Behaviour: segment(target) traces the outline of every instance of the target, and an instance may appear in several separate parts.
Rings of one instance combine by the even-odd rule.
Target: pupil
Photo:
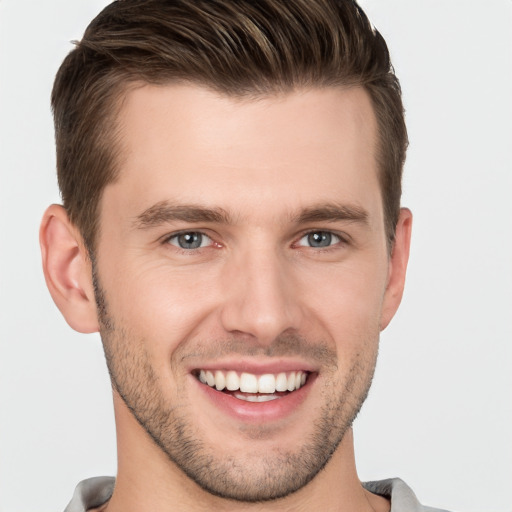
[[[186,249],[195,249],[200,247],[202,242],[202,237],[201,233],[185,233],[178,236],[178,242],[180,247]]]
[[[332,235],[327,232],[316,232],[308,234],[308,243],[313,247],[327,247],[331,245]]]

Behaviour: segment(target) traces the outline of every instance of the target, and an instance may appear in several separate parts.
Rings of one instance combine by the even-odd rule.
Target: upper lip
[[[198,362],[189,368],[189,372],[193,372],[199,370],[209,370],[213,372],[217,370],[226,371],[235,371],[243,374],[243,372],[257,375],[270,374],[276,374],[282,372],[288,372],[301,370],[312,373],[318,371],[318,368],[304,361],[291,359],[277,358],[270,360],[242,359],[238,358],[236,359],[227,359],[211,361]]]

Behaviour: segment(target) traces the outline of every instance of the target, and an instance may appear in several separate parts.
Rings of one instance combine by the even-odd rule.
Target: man
[[[407,140],[399,87],[384,40],[355,3],[347,0],[233,1],[126,0],[112,3],[90,24],[82,40],[61,65],[53,91],[59,184],[64,204],[50,206],[42,220],[41,239],[45,277],[52,296],[69,324],[80,333],[100,331],[113,387],[118,446],[118,478],[95,478],[81,483],[66,511],[97,510],[240,510],[427,511],[400,479],[360,484],[355,467],[351,426],[368,392],[375,367],[380,331],[387,326],[400,304],[407,265],[412,218],[409,210],[400,208],[400,184]]]

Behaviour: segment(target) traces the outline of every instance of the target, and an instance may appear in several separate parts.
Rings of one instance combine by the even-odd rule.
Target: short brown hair
[[[369,93],[375,110],[379,132],[377,152],[387,236],[391,247],[400,210],[401,178],[407,143],[407,136],[399,83],[394,73],[385,41],[354,0],[118,0],[106,7],[89,25],[82,39],[65,59],[57,74],[52,94],[52,105],[55,119],[58,180],[64,205],[72,221],[79,229],[90,252],[94,250],[98,227],[98,207],[104,187],[115,180],[120,168],[120,146],[116,130],[116,118],[124,92],[130,84],[142,82],[161,84],[176,82],[190,82],[233,96],[255,96],[288,91],[301,87],[361,86]]]

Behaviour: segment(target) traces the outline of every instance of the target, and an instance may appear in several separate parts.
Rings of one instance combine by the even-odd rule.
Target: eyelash
[[[217,243],[207,234],[201,231],[196,231],[190,230],[188,231],[181,231],[166,237],[163,241],[163,243],[173,245],[176,249],[185,254],[197,253],[197,251],[213,246],[221,247],[221,244]],[[301,234],[297,241],[292,244],[293,247],[305,247],[315,249],[319,252],[323,252],[328,251],[339,245],[346,245],[349,243],[347,237],[333,231],[317,229],[315,230],[310,230]],[[207,246],[202,246],[202,241],[199,247],[188,248],[180,247],[178,243],[175,244],[171,242],[184,235],[197,235],[208,238],[210,242]],[[337,241],[326,246],[301,245],[300,242],[310,236],[317,234],[327,235],[329,237],[338,239]]]
[[[163,243],[173,245],[178,250],[184,253],[190,253],[195,252],[201,249],[204,249],[213,245],[221,246],[217,244],[210,236],[205,233],[201,231],[195,231],[191,230],[189,231],[182,231],[171,235],[167,237],[163,241]],[[196,248],[185,248],[181,247],[177,244],[172,243],[173,240],[177,240],[179,237],[185,235],[198,235],[205,238],[209,239],[211,243],[206,246],[202,246],[202,240],[200,246]]]
[[[326,230],[310,230],[302,235],[294,245],[297,245],[301,247],[307,247],[321,251],[326,251],[331,249],[341,244],[345,244],[347,243],[346,239],[339,234],[335,232]],[[321,234],[323,239],[327,235],[329,242],[332,242],[332,237],[338,240],[334,243],[330,243],[326,246],[301,245],[298,244],[303,240],[308,238],[312,235],[318,235]],[[312,242],[309,239],[308,242]]]

